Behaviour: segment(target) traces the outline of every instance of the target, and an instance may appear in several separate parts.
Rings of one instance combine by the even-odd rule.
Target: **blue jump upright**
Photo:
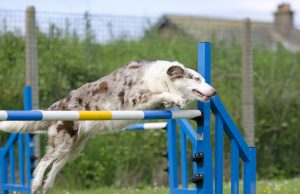
[[[248,146],[218,97],[216,96],[206,103],[198,102],[198,108],[202,113],[202,117],[197,117],[197,130],[193,128],[186,119],[169,120],[167,125],[169,178],[170,194],[223,194],[223,171],[224,131],[230,141],[231,149],[231,194],[239,194],[240,166],[240,158],[243,162],[243,179],[244,183],[243,194],[256,194],[256,149]],[[206,79],[207,83],[211,83],[211,45],[207,42],[202,42],[198,44],[198,72]],[[211,109],[215,117],[215,134],[214,157],[213,156],[211,144],[210,140],[211,136],[210,132],[211,128]],[[190,141],[192,145],[192,150],[193,172],[188,174],[188,163],[189,162],[186,149],[187,144],[186,139]],[[180,159],[178,156],[176,138],[176,124],[178,124],[180,129]],[[195,186],[189,186],[188,181],[195,183]],[[181,174],[178,167],[179,162]]]
[[[9,138],[4,146],[0,150],[0,194],[7,194],[14,191],[19,192],[31,194],[30,183],[31,183],[33,167],[34,167],[34,155],[32,135],[28,133],[22,134],[13,133]],[[32,110],[31,91],[31,86],[25,86],[23,91],[24,99],[24,110]],[[15,160],[17,156],[18,160]]]
[[[243,160],[243,194],[256,194],[256,149],[248,146],[218,97],[214,96],[206,103],[198,102],[197,106],[197,110],[133,111],[34,111],[0,111],[0,120],[99,120],[138,119],[142,120],[167,119],[167,123],[145,124],[138,124],[127,127],[123,131],[138,130],[142,130],[148,128],[167,128],[168,160],[168,167],[170,194],[223,194],[223,171],[224,133],[229,138],[231,149],[231,194],[239,194],[240,166],[240,161]],[[0,149],[0,194],[7,194],[11,191],[30,193],[30,184],[32,176],[33,162],[33,148],[32,137],[29,133],[24,135],[18,134],[12,134],[3,148]],[[210,83],[211,79],[210,75],[211,45],[207,42],[201,42],[198,46],[198,72]],[[31,110],[31,91],[30,87],[25,87],[24,94],[25,110]],[[211,143],[211,111],[215,117],[215,137],[214,154]],[[17,154],[19,161],[19,172],[15,170],[15,157]],[[188,121],[188,119],[196,121],[197,125],[196,130]],[[188,145],[191,145],[192,151],[192,156],[188,156]],[[179,129],[179,135],[177,135],[177,126]],[[18,149],[14,148],[17,143]],[[19,176],[19,180],[15,179]]]

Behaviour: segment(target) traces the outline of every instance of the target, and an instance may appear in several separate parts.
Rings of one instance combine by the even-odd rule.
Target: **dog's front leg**
[[[146,108],[161,107],[162,104],[163,106],[163,108],[168,108],[176,106],[180,106],[182,109],[186,104],[186,100],[181,97],[180,95],[171,93],[169,92],[161,92],[163,93],[153,94],[152,94],[149,100],[150,101],[147,101],[145,109]]]
[[[163,95],[163,104],[165,108],[169,108],[173,107],[178,106],[181,108],[185,107],[186,103],[186,100],[179,95],[170,93],[168,92],[164,92]]]

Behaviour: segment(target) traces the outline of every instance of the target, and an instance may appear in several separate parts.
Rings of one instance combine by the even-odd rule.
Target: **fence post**
[[[35,8],[32,6],[28,6],[26,10],[26,28],[25,49],[25,62],[26,60],[25,69],[25,84],[26,86],[30,86],[32,89],[32,109],[39,109],[39,97],[38,78],[38,74],[37,53],[37,46],[36,19],[36,15]],[[41,155],[40,150],[40,139],[38,135],[33,136],[34,148],[34,155],[39,159]]]
[[[253,81],[253,68],[252,57],[251,34],[251,23],[250,19],[246,18],[244,22],[244,34],[243,43],[242,66],[241,72],[242,82],[242,89],[241,87],[242,93],[242,126],[244,129],[245,138],[249,146],[254,146],[255,144],[255,127],[254,108],[254,104]]]

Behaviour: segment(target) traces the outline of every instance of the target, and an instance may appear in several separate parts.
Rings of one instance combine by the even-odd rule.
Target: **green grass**
[[[257,193],[260,194],[299,194],[300,192],[300,179],[292,179],[290,180],[272,181],[259,181],[257,185]]]
[[[102,188],[91,190],[55,190],[50,194],[167,194],[168,192],[168,188],[163,187],[163,188],[154,187],[150,188],[151,187],[142,189],[132,188],[117,189],[109,188]],[[259,181],[257,184],[257,194],[299,194],[300,192],[300,179],[293,179],[289,180],[278,180],[274,181],[266,180]],[[230,185],[225,183],[224,188],[224,194],[229,194],[230,192]],[[241,192],[239,193],[242,193],[242,189]],[[242,187],[242,185],[239,186]]]

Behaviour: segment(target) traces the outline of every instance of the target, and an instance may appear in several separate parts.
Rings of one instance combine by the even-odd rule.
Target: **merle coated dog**
[[[123,67],[108,75],[101,78],[95,82],[87,83],[77,89],[72,91],[64,98],[51,105],[48,109],[49,111],[64,110],[110,110],[114,111],[121,110],[136,110],[165,109],[176,106],[184,107],[188,102],[198,100],[205,102],[209,100],[215,93],[215,89],[205,82],[205,80],[200,74],[193,70],[185,67],[181,63],[159,60],[157,61],[133,61]],[[6,121],[0,122],[0,129],[9,132],[26,132],[37,133],[44,132],[48,134],[48,144],[47,151],[35,169],[31,187],[33,193],[41,187],[43,188],[43,193],[47,193],[53,186],[57,174],[67,162],[77,157],[91,138],[96,134],[110,133],[119,131],[133,121],[121,120],[123,121]],[[44,175],[46,170],[52,163],[52,167],[44,181]]]

